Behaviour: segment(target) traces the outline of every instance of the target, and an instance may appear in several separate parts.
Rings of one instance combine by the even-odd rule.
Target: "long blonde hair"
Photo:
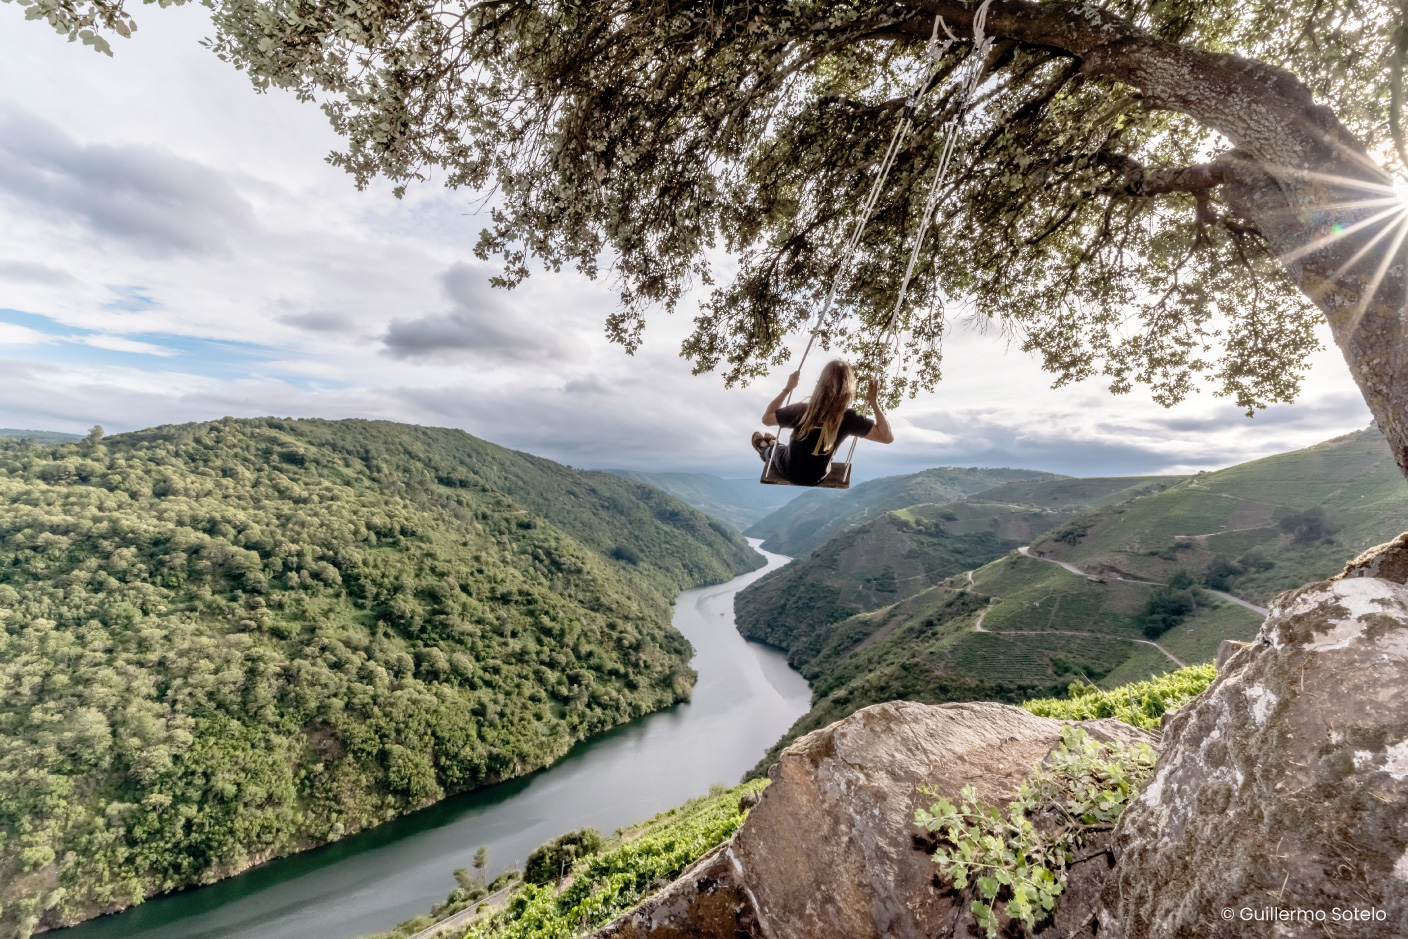
[[[857,385],[855,373],[847,362],[836,358],[824,366],[795,434],[797,439],[804,437],[814,429],[820,428],[821,433],[813,455],[829,455],[835,448],[839,431],[846,412],[854,399]]]

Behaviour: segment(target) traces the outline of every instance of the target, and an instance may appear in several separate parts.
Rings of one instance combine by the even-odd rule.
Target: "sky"
[[[396,199],[384,183],[358,193],[347,175],[324,161],[340,144],[317,107],[280,91],[257,95],[244,76],[198,45],[210,31],[204,8],[140,6],[132,40],[113,39],[113,59],[66,41],[12,4],[0,4],[0,427],[82,432],[97,423],[110,433],[225,416],[362,417],[458,428],[488,440],[580,467],[702,472],[745,478],[759,468],[747,439],[786,373],[731,391],[715,373],[695,376],[677,351],[691,324],[691,302],[649,321],[642,348],[633,357],[605,339],[603,325],[616,300],[611,286],[570,272],[539,272],[512,292],[489,287],[494,270],[471,251],[485,219],[475,215],[475,193],[448,191],[432,179]],[[892,415],[896,444],[860,444],[853,477],[862,479],[942,465],[1018,466],[1077,475],[1120,475],[1212,469],[1303,446],[1363,427],[1371,417],[1327,333],[1297,404],[1272,407],[1249,420],[1230,402],[1205,392],[1170,410],[1155,405],[1139,390],[1116,398],[1098,379],[1057,390],[1035,362],[992,330],[983,333],[956,322],[945,344],[945,379],[937,391],[906,403]],[[821,361],[810,360],[802,384],[813,382]]]

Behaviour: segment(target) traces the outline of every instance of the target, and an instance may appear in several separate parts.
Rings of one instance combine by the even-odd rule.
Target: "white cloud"
[[[69,337],[69,341],[98,348],[114,351],[167,357],[181,355],[179,351],[168,347],[110,335],[93,334],[74,337]]]
[[[52,123],[10,104],[0,107],[0,194],[14,204],[16,212],[63,223],[75,223],[85,227],[110,247],[133,252],[203,254],[226,249],[231,236],[252,228],[252,210],[220,173],[152,146],[79,143]]]
[[[0,346],[19,346],[30,345],[50,341],[51,337],[45,334],[17,324],[0,322]]]
[[[586,347],[560,318],[535,316],[535,312],[511,302],[512,296],[491,287],[488,281],[495,271],[487,266],[457,262],[439,277],[451,306],[450,311],[392,321],[381,339],[387,354],[396,359],[452,362],[463,361],[533,363],[580,361],[586,357]]]
[[[0,260],[0,284],[32,283],[50,285],[68,285],[77,283],[74,277],[63,271],[43,264],[16,260]]]

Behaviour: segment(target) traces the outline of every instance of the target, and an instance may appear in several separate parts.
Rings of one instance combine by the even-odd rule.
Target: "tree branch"
[[[1099,195],[1119,195],[1133,197],[1147,197],[1171,193],[1205,193],[1231,180],[1235,172],[1234,167],[1227,161],[1221,159],[1199,164],[1177,167],[1159,166],[1147,167],[1127,155],[1116,153],[1101,153],[1098,162],[1120,174],[1123,178],[1119,184],[1098,190]]]

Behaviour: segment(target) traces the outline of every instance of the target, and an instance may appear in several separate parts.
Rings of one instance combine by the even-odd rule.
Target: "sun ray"
[[[1380,285],[1389,267],[1398,254],[1399,250],[1408,234],[1408,220],[1400,220],[1397,233],[1388,251],[1386,251],[1378,267],[1368,285],[1365,293],[1360,303],[1360,319],[1364,315],[1377,292]]]
[[[1361,297],[1361,302],[1357,303],[1352,311],[1352,319],[1343,335],[1347,337],[1354,337],[1369,308],[1369,303],[1373,294],[1369,293]],[[1384,262],[1380,267],[1380,272],[1386,270],[1386,264],[1390,262],[1397,250],[1397,245],[1401,243],[1404,232],[1408,232],[1408,219],[1401,221],[1399,226],[1402,230],[1393,251],[1388,253]],[[1356,255],[1356,259],[1366,249],[1386,235],[1391,231],[1392,227],[1386,227],[1384,231]],[[1342,273],[1349,265],[1345,264],[1336,274]],[[1376,282],[1374,292],[1378,291]],[[1376,280],[1382,275],[1376,274]]]
[[[1394,215],[1402,215],[1408,208],[1400,202],[1380,212],[1343,227],[1335,226],[1330,233],[1314,240],[1307,244],[1278,256],[1281,263],[1290,263],[1327,247],[1337,241],[1375,223]]]
[[[1387,236],[1394,230],[1395,226],[1404,224],[1408,219],[1400,219],[1400,221],[1394,224],[1387,225],[1365,244],[1350,258],[1346,261],[1333,273],[1329,276],[1328,281],[1332,284],[1337,281],[1347,271],[1370,251],[1376,244]]]
[[[1404,205],[1404,200],[1398,196],[1381,196],[1376,198],[1327,203],[1322,206],[1317,206],[1317,210],[1346,210],[1364,208],[1374,208],[1395,205]]]
[[[1274,218],[1294,218],[1303,220],[1309,211],[1322,216],[1340,214],[1359,209],[1389,209],[1396,206],[1408,206],[1408,200],[1384,198],[1376,198],[1371,200],[1361,200],[1327,203],[1315,206],[1288,206],[1278,209],[1269,209],[1266,216]]]
[[[1390,173],[1386,171],[1368,153],[1354,147],[1346,146],[1343,141],[1334,141],[1334,148],[1351,162],[1356,163],[1375,173],[1392,178]]]
[[[1390,177],[1381,169],[1374,167],[1388,181],[1384,182],[1375,182],[1364,179],[1292,167],[1279,168],[1279,172],[1289,176],[1329,183],[1345,188],[1377,193],[1387,196],[1401,197],[1400,190],[1393,185]]]

